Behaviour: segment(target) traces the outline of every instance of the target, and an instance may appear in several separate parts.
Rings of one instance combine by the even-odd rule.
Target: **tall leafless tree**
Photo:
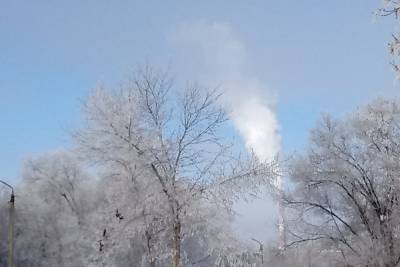
[[[268,184],[274,174],[273,165],[262,163],[251,157],[244,161],[231,156],[229,140],[224,135],[224,125],[227,120],[225,113],[218,105],[219,95],[216,90],[206,90],[196,85],[190,85],[179,94],[172,90],[172,80],[167,75],[157,72],[148,67],[131,80],[129,84],[118,90],[97,89],[90,95],[83,108],[85,127],[75,134],[79,150],[93,161],[116,164],[125,169],[141,170],[141,174],[131,177],[134,184],[138,186],[138,191],[151,190],[155,193],[140,204],[150,201],[164,204],[161,218],[167,223],[172,239],[170,246],[172,250],[172,266],[176,267],[180,266],[182,257],[181,246],[184,233],[190,231],[190,225],[183,224],[187,217],[197,212],[192,208],[199,207],[198,201],[205,201],[228,207],[236,194],[249,190],[258,190],[261,185]],[[151,264],[154,264],[154,257],[150,256]]]

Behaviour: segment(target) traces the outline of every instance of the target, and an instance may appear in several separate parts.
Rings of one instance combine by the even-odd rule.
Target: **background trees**
[[[283,198],[290,209],[287,218],[289,243],[286,251],[277,251],[273,248],[263,249],[263,257],[255,250],[246,249],[234,236],[230,228],[232,202],[249,193],[256,193],[278,175],[275,164],[260,162],[252,156],[241,157],[234,153],[230,142],[224,135],[225,114],[218,107],[218,94],[194,86],[178,95],[173,94],[171,80],[149,68],[118,90],[96,89],[83,105],[84,124],[73,134],[76,142],[74,149],[40,155],[26,161],[21,185],[17,188],[16,263],[22,266],[159,266],[217,266],[254,265],[295,266],[299,264],[318,265],[323,261],[326,266],[340,265],[363,266],[395,266],[400,262],[399,237],[400,135],[400,102],[396,99],[377,99],[341,121],[324,115],[311,133],[311,145],[303,155],[295,156],[287,167],[294,183]],[[0,255],[5,255],[5,244],[2,240]],[[2,205],[0,212],[6,212],[6,205]]]
[[[61,151],[43,155],[27,160],[23,173],[24,179],[18,190],[17,226],[16,237],[16,248],[17,258],[21,261],[16,265],[41,266],[80,266],[87,265],[86,255],[92,248],[90,237],[93,233],[90,225],[89,216],[93,210],[93,195],[86,184],[90,181],[89,176],[83,171],[81,166],[71,152]]]
[[[377,99],[359,111],[354,113],[344,120],[335,120],[328,116],[323,117],[311,134],[311,144],[308,150],[304,155],[295,158],[291,171],[291,175],[296,184],[296,188],[292,194],[286,197],[286,201],[289,207],[296,209],[291,230],[292,238],[290,245],[306,241],[313,241],[315,245],[333,253],[340,252],[342,262],[347,264],[375,266],[396,266],[400,261],[399,238],[399,190],[400,181],[398,175],[400,168],[400,108],[398,100]]]

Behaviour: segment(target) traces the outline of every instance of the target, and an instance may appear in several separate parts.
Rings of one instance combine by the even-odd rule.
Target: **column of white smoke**
[[[213,83],[221,84],[224,92],[222,103],[229,111],[233,124],[244,140],[247,148],[252,150],[260,160],[267,161],[273,160],[275,156],[280,150],[280,144],[279,125],[274,111],[272,107],[274,99],[271,92],[259,81],[252,75],[247,73],[247,54],[243,42],[235,36],[230,25],[225,23],[206,22],[202,21],[183,25],[174,35],[174,39],[186,48],[194,49],[193,59],[197,59],[205,71],[202,73],[204,78]],[[279,214],[279,234],[281,239],[283,229],[283,214]],[[276,187],[281,191],[282,183],[279,176],[275,182]],[[282,246],[282,241],[280,240],[278,245]],[[281,211],[280,204],[278,209]]]
[[[247,147],[252,150],[260,160],[267,161],[275,160],[274,159],[280,149],[280,137],[278,133],[279,127],[275,114],[267,104],[262,102],[262,98],[253,92],[253,94],[248,96],[243,95],[234,104],[235,108],[232,112],[232,117],[235,127],[244,139]],[[284,213],[284,209],[282,201],[282,181],[280,176],[277,176],[275,181],[273,183],[278,194],[278,246],[280,250],[283,250],[286,242],[285,239]]]
[[[269,161],[274,160],[275,157],[280,150],[280,143],[279,126],[275,114],[268,104],[262,101],[263,98],[254,89],[246,93],[246,89],[242,95],[235,91],[233,93],[237,96],[231,98],[230,102],[231,102],[230,106],[234,107],[231,113],[232,119],[236,128],[243,138],[244,138],[247,148],[252,150],[261,161]],[[278,193],[278,249],[283,250],[286,242],[284,220],[284,209],[282,201],[282,189],[283,191],[281,176],[277,176],[273,184]]]

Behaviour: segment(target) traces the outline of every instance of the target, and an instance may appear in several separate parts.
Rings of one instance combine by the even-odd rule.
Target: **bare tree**
[[[400,169],[400,104],[398,100],[377,99],[366,107],[343,121],[335,120],[328,116],[324,116],[316,128],[312,131],[310,148],[305,155],[297,157],[292,166],[291,175],[296,184],[296,188],[292,194],[285,197],[287,205],[295,211],[291,225],[291,242],[287,246],[292,246],[308,241],[314,242],[327,252],[339,255],[345,263],[350,264],[369,266],[395,266],[400,262],[399,215],[399,191],[400,181],[398,176]]]
[[[271,165],[261,163],[251,157],[246,161],[239,160],[230,153],[230,144],[224,135],[225,112],[218,106],[219,95],[216,90],[205,90],[196,85],[191,85],[180,95],[174,95],[172,89],[172,81],[166,74],[155,72],[152,68],[147,68],[119,90],[96,89],[90,96],[83,107],[85,126],[74,135],[80,152],[91,160],[119,167],[126,170],[135,170],[130,178],[136,192],[141,194],[145,192],[146,198],[141,198],[132,206],[140,207],[141,214],[146,214],[149,208],[158,211],[171,237],[171,242],[168,246],[172,251],[172,265],[176,267],[181,265],[181,244],[185,235],[192,231],[189,225],[182,225],[187,217],[196,212],[193,207],[201,207],[198,203],[203,201],[229,207],[235,194],[242,193],[244,189],[259,190],[259,186],[267,184],[274,173]]]

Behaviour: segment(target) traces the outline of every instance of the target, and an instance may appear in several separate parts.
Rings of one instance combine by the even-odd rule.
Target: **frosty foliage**
[[[308,152],[298,157],[293,161],[291,175],[296,186],[292,193],[286,196],[287,207],[293,208],[292,219],[289,223],[291,238],[290,246],[300,245],[304,242],[310,242],[330,255],[336,255],[337,264],[356,266],[396,266],[400,261],[400,243],[398,226],[400,222],[399,204],[400,138],[400,103],[398,99],[390,100],[380,98],[342,120],[336,120],[327,115],[323,117],[311,134],[311,142]]]
[[[241,257],[245,248],[234,236],[230,223],[233,219],[232,206],[236,200],[263,192],[261,188],[270,184],[274,177],[275,163],[260,162],[253,154],[240,156],[232,148],[232,141],[226,138],[224,125],[227,119],[224,112],[217,104],[219,96],[218,92],[205,90],[197,85],[190,85],[180,94],[176,94],[172,81],[167,75],[149,68],[145,68],[124,85],[117,89],[96,88],[88,97],[82,106],[83,124],[73,134],[75,145],[69,150],[53,152],[30,158],[25,162],[22,182],[16,189],[16,234],[15,257],[17,266],[213,266],[241,266],[254,262],[254,258]],[[6,239],[0,239],[0,263],[6,256]],[[7,204],[0,206],[2,225],[7,225]],[[3,237],[6,233],[6,229],[1,227],[0,232]],[[8,196],[0,192],[1,201]]]
[[[272,177],[270,165],[257,161],[251,157],[245,162],[234,157],[230,149],[231,145],[223,134],[224,124],[227,119],[224,112],[217,104],[219,96],[216,91],[208,91],[191,84],[181,95],[175,95],[172,89],[172,80],[162,73],[147,68],[118,90],[97,89],[89,97],[83,108],[85,126],[74,135],[80,155],[104,167],[104,179],[109,187],[120,187],[117,191],[112,193],[110,203],[115,210],[123,212],[125,227],[111,228],[125,237],[141,235],[145,245],[145,261],[152,266],[161,262],[172,262],[173,266],[187,265],[189,252],[182,250],[182,245],[190,240],[209,252],[201,257],[212,257],[215,253],[215,249],[222,251],[232,243],[225,238],[227,234],[217,222],[227,221],[233,201],[246,192],[259,190],[259,186],[266,186]],[[104,249],[107,249],[109,241],[104,239]],[[115,250],[116,243],[111,242],[110,249]],[[209,218],[218,218],[214,225]]]
[[[234,217],[232,206],[237,199],[251,197],[258,193],[274,179],[276,163],[261,162],[253,155],[236,155],[231,140],[226,139],[224,125],[227,119],[223,110],[217,104],[219,93],[191,85],[181,94],[174,94],[172,79],[164,74],[147,67],[121,88],[115,89],[96,88],[88,97],[82,106],[83,122],[82,127],[73,133],[75,146],[68,150],[62,150],[32,157],[26,160],[23,170],[23,181],[16,187],[15,266],[204,266],[251,266],[256,256],[245,248],[234,236],[231,224]],[[8,226],[8,191],[0,189],[0,226]],[[7,257],[7,238],[0,238],[0,265],[5,264]],[[7,237],[7,227],[0,227],[0,237]]]
[[[391,64],[393,67],[396,73],[397,78],[400,78],[400,68],[398,62],[398,61],[400,54],[400,37],[398,33],[394,33],[393,35],[392,33],[392,39],[389,43],[389,52],[392,57],[392,61]],[[384,4],[382,8],[378,9],[377,15],[382,16],[393,16],[396,20],[399,19],[400,11],[400,1],[396,0],[383,0]]]
[[[91,199],[91,192],[84,183],[88,176],[82,170],[77,160],[68,152],[56,152],[30,159],[26,162],[23,172],[24,180],[16,190],[16,217],[15,250],[16,266],[82,266],[87,265],[87,260],[82,256],[91,251],[91,230],[88,214],[94,205]],[[8,216],[2,216],[5,220]],[[8,225],[8,222],[1,225]]]

